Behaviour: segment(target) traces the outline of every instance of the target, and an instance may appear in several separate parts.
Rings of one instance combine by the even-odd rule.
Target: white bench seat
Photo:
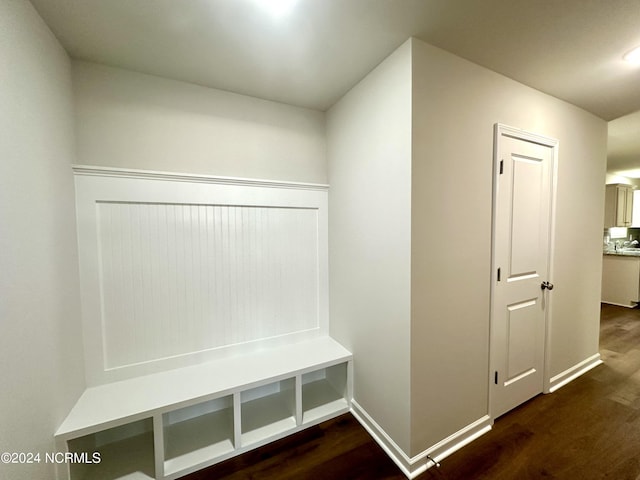
[[[331,338],[323,337],[306,341],[116,382],[87,388],[57,431],[55,440],[68,448],[71,441],[120,426],[146,420],[150,424],[152,418],[155,449],[155,477],[144,476],[140,478],[175,478],[337,415],[350,410],[352,354]],[[179,458],[168,458],[165,434],[173,435],[199,419],[176,420],[178,429],[167,419],[170,414],[194,406],[202,405],[227,396],[229,423],[228,440],[203,449],[204,457],[196,451],[188,453]],[[273,420],[268,419],[262,424],[251,417],[254,411],[268,410],[270,404],[278,403]],[[207,412],[201,416],[204,425],[215,416],[224,425],[226,413]],[[278,410],[289,409],[290,414],[281,415]],[[221,451],[220,457],[215,458],[216,451]],[[282,388],[283,392],[268,391],[276,389]]]

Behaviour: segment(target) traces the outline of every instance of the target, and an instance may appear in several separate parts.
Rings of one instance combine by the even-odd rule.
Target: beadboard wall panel
[[[179,177],[114,170],[76,168],[76,187],[83,296],[83,313],[87,378],[89,384],[99,384],[260,348],[264,345],[313,337],[327,332],[327,273],[326,188],[315,185],[288,184],[183,176]]]

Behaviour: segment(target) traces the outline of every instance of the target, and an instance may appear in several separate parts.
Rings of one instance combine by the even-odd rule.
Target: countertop
[[[603,255],[627,256],[634,257],[640,257],[640,248],[632,248],[632,249],[610,250],[605,250],[603,251]]]

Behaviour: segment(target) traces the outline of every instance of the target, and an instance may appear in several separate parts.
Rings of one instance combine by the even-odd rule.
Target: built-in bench
[[[83,394],[56,433],[58,449],[76,454],[65,473],[71,480],[88,479],[158,479],[171,480],[242,453],[349,411],[352,394],[352,354],[328,336],[298,343],[88,388]]]

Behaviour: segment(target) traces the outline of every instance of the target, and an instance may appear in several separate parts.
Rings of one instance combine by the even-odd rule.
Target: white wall
[[[553,259],[553,284],[551,342],[549,354],[550,377],[556,375],[598,352],[602,224],[606,159],[606,123],[591,114],[417,40],[413,40],[413,119],[412,238],[412,396],[412,455],[425,449],[488,413],[488,352],[490,292],[493,127],[498,122],[558,139],[559,147],[555,252]]]
[[[324,114],[318,111],[295,107],[186,83],[85,62],[73,61],[73,79],[76,110],[77,162],[82,164],[163,171],[196,173],[226,176],[320,183],[326,183]]]
[[[9,0],[0,2],[0,57],[3,65],[0,77],[0,275],[0,363],[2,370],[0,377],[0,452],[52,452],[54,447],[53,435],[84,387],[79,303],[73,179],[70,165],[73,160],[73,129],[70,63],[66,54],[27,0]],[[43,463],[24,465],[0,465],[0,477],[15,480],[54,479],[54,465]]]
[[[488,415],[493,132],[495,123],[502,123],[559,139],[556,221],[552,282],[557,286],[552,294],[548,378],[561,373],[598,353],[602,221],[606,156],[606,123],[589,113],[417,40],[410,40],[363,80],[327,113],[327,129],[330,190],[330,277],[331,333],[355,353],[355,400],[410,458],[417,455],[478,421],[481,426]]]
[[[407,451],[409,446],[410,291],[411,133],[411,84],[410,43],[405,43],[328,111],[327,118],[327,137],[330,187],[329,210],[330,329],[333,336],[354,353],[354,398],[382,427],[403,450]]]

